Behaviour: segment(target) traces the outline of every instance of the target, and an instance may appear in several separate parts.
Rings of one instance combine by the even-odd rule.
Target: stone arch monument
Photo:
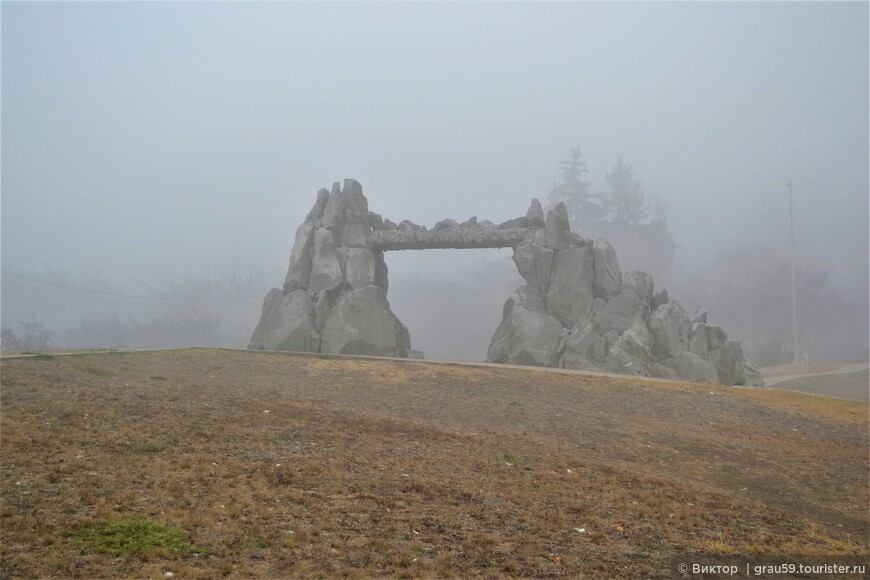
[[[622,273],[614,248],[603,238],[592,241],[570,231],[566,209],[561,203],[545,216],[540,202],[534,198],[526,215],[498,225],[473,218],[461,223],[449,219],[440,221],[430,230],[406,220],[397,224],[370,211],[360,183],[346,178],[343,189],[336,182],[331,190],[321,189],[312,209],[297,230],[283,287],[270,290],[264,299],[261,317],[253,333],[248,349],[422,358],[423,354],[412,349],[408,330],[393,313],[387,300],[388,270],[383,254],[393,250],[457,249],[513,247],[513,260],[526,283],[510,296],[504,306],[503,319],[494,335],[486,358],[492,362],[582,369],[733,385],[764,385],[756,366],[746,358],[740,343],[729,339],[722,329],[707,322],[706,312],[700,311],[691,319],[677,301],[670,301],[666,290],[654,294],[653,278],[644,272]]]

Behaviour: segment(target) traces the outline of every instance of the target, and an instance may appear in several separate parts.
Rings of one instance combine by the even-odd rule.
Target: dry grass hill
[[[746,389],[531,369],[463,366],[406,361],[343,359],[263,353],[198,349],[173,351],[33,357],[2,362],[2,464],[0,520],[0,577],[245,577],[671,577],[677,557],[868,554],[868,403],[775,390]]]

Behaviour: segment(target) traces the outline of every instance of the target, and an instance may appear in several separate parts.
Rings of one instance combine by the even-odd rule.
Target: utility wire
[[[78,291],[103,296],[134,299],[153,304],[158,303],[162,304],[171,303],[184,303],[187,301],[176,298],[167,298],[136,295],[130,295],[99,291],[81,288],[39,280],[15,274],[10,272],[2,271],[3,276],[10,276],[54,287]],[[125,302],[101,299],[96,296],[84,296],[61,292],[54,292],[45,288],[33,288],[16,284],[5,279],[0,279],[4,285],[26,290],[40,292],[70,298],[91,300],[117,304],[134,304],[130,302]],[[216,300],[222,302],[237,302],[241,299],[247,302],[254,302],[256,298],[247,298],[223,297]],[[211,299],[212,303],[216,299]]]
[[[55,296],[76,300],[82,300],[129,306],[137,306],[136,302],[109,299],[102,298],[98,296],[78,295],[69,293],[54,291],[47,288],[35,288],[17,284],[13,282],[3,279],[2,283],[4,287],[11,287],[29,291],[30,292],[38,292]],[[149,306],[152,304],[138,303],[139,306]]]
[[[36,279],[20,275],[6,271],[1,271],[3,275],[9,276],[37,283],[68,289],[95,294],[102,295],[125,298],[130,298],[143,300],[164,301],[163,299],[138,295],[131,295],[108,292],[99,291],[75,287]]]

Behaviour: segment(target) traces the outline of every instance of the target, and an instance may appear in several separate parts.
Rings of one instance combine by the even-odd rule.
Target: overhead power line
[[[4,288],[13,288],[55,296],[73,300],[97,302],[111,304],[130,306],[150,306],[153,304],[146,302],[139,302],[109,298],[105,298],[95,295],[84,295],[67,292],[53,290],[49,288],[39,287],[33,287],[22,285],[3,279],[2,284]]]
[[[147,303],[158,303],[162,304],[171,303],[186,303],[197,300],[193,298],[186,300],[176,298],[153,296],[131,295],[93,290],[35,279],[5,271],[1,271],[4,276],[11,276],[24,280],[62,289],[88,293],[95,296],[84,296],[66,292],[52,291],[46,288],[33,288],[16,284],[4,278],[0,280],[5,285],[21,289],[40,292],[70,298],[94,300],[118,304],[133,304],[129,302],[123,302],[115,300],[105,300],[97,296],[106,296],[114,298],[122,298],[138,300]],[[241,299],[245,302],[254,302],[258,298],[240,297],[210,297],[206,300],[213,302],[237,302]]]
[[[82,288],[35,279],[6,271],[2,271],[3,276],[10,276],[28,281],[66,289],[95,294],[116,297],[137,299],[141,300],[164,301],[163,299],[153,297],[137,295],[131,295],[108,292],[94,290]]]

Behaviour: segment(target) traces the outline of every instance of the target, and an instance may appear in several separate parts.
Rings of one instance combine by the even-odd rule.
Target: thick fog
[[[645,267],[642,250],[616,248],[626,269],[652,269],[657,282],[690,310],[702,305],[730,332],[761,350],[768,332],[790,335],[790,289],[777,283],[755,290],[753,271],[774,272],[789,257],[789,180],[793,187],[796,254],[807,279],[825,278],[799,297],[801,352],[825,361],[867,357],[868,242],[868,3],[405,3],[2,3],[2,324],[20,334],[34,321],[50,332],[54,347],[198,345],[246,346],[267,290],[282,285],[295,231],[314,202],[317,190],[349,176],[361,182],[371,210],[397,222],[405,218],[430,227],[441,218],[506,220],[524,214],[533,196],[545,202],[572,147],[581,146],[592,192],[604,191],[618,154],[629,163],[649,203],[662,201],[676,248],[669,268]],[[430,358],[483,359],[506,298],[521,282],[507,250],[388,252],[392,307],[410,330],[413,344]],[[771,295],[770,308],[746,304],[763,292]],[[741,275],[749,282],[730,290]]]

